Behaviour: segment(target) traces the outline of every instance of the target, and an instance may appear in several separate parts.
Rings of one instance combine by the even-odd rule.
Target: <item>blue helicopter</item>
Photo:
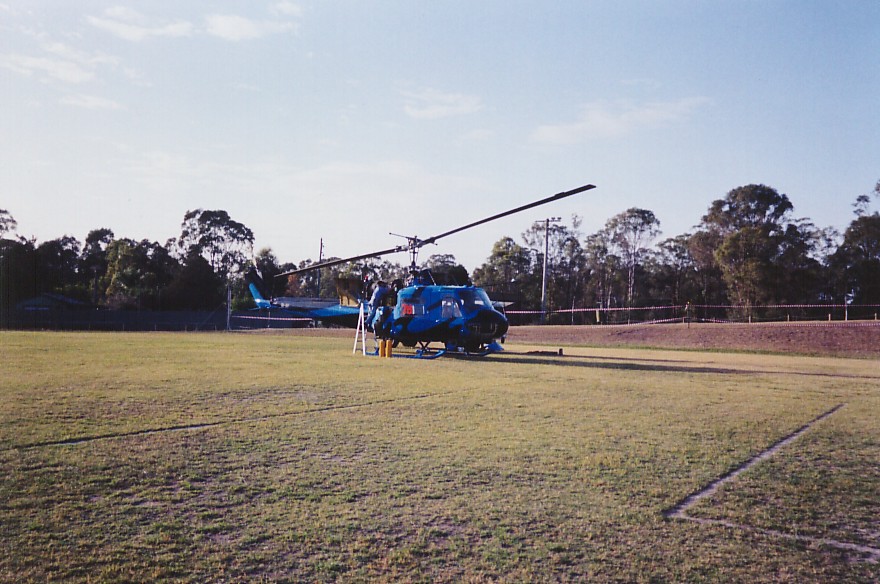
[[[379,251],[341,259],[330,260],[279,274],[275,277],[286,277],[309,271],[401,252],[410,252],[410,281],[404,285],[400,282],[390,285],[378,282],[368,302],[366,285],[357,296],[356,302],[338,303],[326,300],[286,298],[266,299],[265,287],[258,273],[252,269],[247,276],[250,289],[259,308],[281,308],[293,314],[344,326],[356,327],[362,324],[380,340],[416,349],[416,356],[430,358],[445,354],[486,355],[500,350],[509,325],[500,305],[492,302],[483,289],[470,285],[438,285],[430,271],[417,269],[418,253],[421,247],[464,230],[595,188],[591,184],[557,194],[427,238],[406,237],[406,244]]]

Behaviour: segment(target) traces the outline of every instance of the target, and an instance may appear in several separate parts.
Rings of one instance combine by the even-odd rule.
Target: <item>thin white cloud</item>
[[[65,60],[74,62],[85,66],[92,67],[100,65],[107,65],[114,66],[119,64],[120,60],[119,58],[101,53],[92,55],[69,46],[63,43],[51,41],[46,41],[42,46],[45,51],[50,54]]]
[[[206,29],[209,34],[228,41],[240,41],[257,39],[276,34],[284,33],[296,30],[296,26],[293,22],[275,21],[258,21],[235,15],[214,14],[206,17]]]
[[[93,26],[122,39],[135,42],[157,37],[187,37],[198,33],[206,34],[229,41],[240,41],[257,39],[272,35],[296,31],[298,24],[289,20],[256,20],[233,14],[210,14],[205,17],[203,26],[197,26],[186,20],[158,22],[131,8],[120,6],[115,6],[105,10],[100,16],[86,16],[87,22]],[[292,2],[282,1],[270,6],[269,11],[272,15],[289,19],[301,16],[301,8]]]
[[[44,74],[53,79],[64,82],[77,84],[92,80],[95,76],[94,72],[83,67],[77,63],[62,59],[45,57],[35,57],[17,54],[0,55],[0,67],[28,76],[35,74]]]
[[[700,108],[708,104],[710,100],[704,97],[688,97],[675,101],[639,103],[628,101],[619,101],[613,102],[601,101],[584,104],[576,121],[564,124],[541,125],[534,132],[532,137],[535,141],[554,144],[571,144],[598,137],[618,137],[646,128],[655,128],[681,122],[689,117]]]
[[[106,9],[101,17],[89,16],[85,19],[93,26],[125,40],[137,42],[154,37],[183,37],[190,36],[193,32],[193,27],[191,23],[181,20],[160,24],[150,23],[141,13],[126,7],[117,6]]]
[[[293,17],[302,17],[302,8],[298,5],[289,1],[282,1],[274,4],[270,9],[271,14]]]
[[[60,99],[60,103],[64,105],[72,106],[86,109],[97,110],[101,109],[118,110],[124,109],[121,105],[114,101],[100,97],[80,94],[66,96]]]
[[[112,18],[133,23],[143,23],[146,19],[142,14],[130,7],[124,6],[115,6],[105,9],[105,15]]]
[[[418,119],[438,119],[475,113],[483,108],[481,100],[478,96],[454,93],[446,93],[429,88],[419,91],[407,91],[401,92],[405,99],[405,113],[411,117]]]
[[[140,87],[152,87],[152,83],[145,79],[144,75],[137,69],[125,67],[123,69],[123,73],[128,80],[134,85]]]
[[[83,84],[95,80],[103,68],[116,69],[122,60],[114,56],[99,52],[95,53],[84,51],[50,39],[48,35],[26,32],[38,41],[43,53],[37,56],[20,54],[10,54],[0,55],[0,68],[5,68],[26,76],[38,76],[42,82],[59,81],[68,84]]]

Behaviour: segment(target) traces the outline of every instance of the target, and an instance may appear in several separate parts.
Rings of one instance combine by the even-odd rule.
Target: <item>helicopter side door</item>
[[[441,301],[441,319],[445,320],[448,319],[462,318],[461,308],[458,300],[455,296],[448,294],[443,297]]]

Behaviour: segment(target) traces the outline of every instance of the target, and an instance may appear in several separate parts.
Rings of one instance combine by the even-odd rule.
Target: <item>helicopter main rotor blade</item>
[[[424,239],[419,239],[416,245],[420,246],[435,242],[439,239],[483,224],[498,219],[523,211],[580,193],[592,189],[596,188],[595,185],[589,184],[578,188],[563,192],[529,204],[524,205],[508,211],[494,215],[449,231]]]
[[[346,258],[330,260],[314,264],[301,268],[277,274],[275,277],[284,277],[322,268],[331,267],[342,264],[381,256],[409,250],[407,246],[397,246],[397,247],[384,250]]]
[[[406,251],[412,251],[430,243],[434,243],[439,239],[510,215],[558,200],[595,188],[595,185],[590,184],[567,191],[561,192],[551,196],[486,218],[425,239],[411,238],[408,244],[384,250],[342,259],[330,260],[279,274],[274,277],[283,277],[313,270],[376,257]]]

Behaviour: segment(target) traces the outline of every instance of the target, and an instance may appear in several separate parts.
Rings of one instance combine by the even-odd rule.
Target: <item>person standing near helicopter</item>
[[[367,320],[368,327],[372,330],[374,326],[374,320],[379,308],[385,304],[385,301],[391,291],[391,289],[387,283],[382,280],[378,281],[369,301],[370,307],[370,311]]]

